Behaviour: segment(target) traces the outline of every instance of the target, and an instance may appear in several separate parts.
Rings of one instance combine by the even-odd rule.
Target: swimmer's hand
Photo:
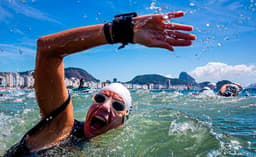
[[[157,14],[140,16],[136,17],[133,18],[134,24],[134,43],[142,44],[143,45],[149,47],[154,47],[163,48],[167,49],[171,51],[174,51],[174,46],[189,46],[192,44],[192,40],[193,40],[197,39],[195,35],[181,32],[179,31],[192,31],[193,27],[192,26],[174,23],[165,23],[163,22],[174,18],[176,18],[184,16],[184,12],[180,11],[176,12],[163,14]]]

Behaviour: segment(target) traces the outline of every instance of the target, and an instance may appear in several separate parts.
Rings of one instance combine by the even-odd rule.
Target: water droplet
[[[230,40],[230,38],[228,37],[224,37],[224,40]]]
[[[22,53],[24,52],[20,49],[18,49],[20,55],[24,54]]]
[[[164,14],[162,17],[163,19],[168,20],[169,19],[168,15]]]
[[[222,45],[222,43],[220,42],[216,44],[218,45],[217,46],[221,47]]]
[[[20,3],[26,3],[26,1],[24,0],[19,0]]]
[[[210,27],[210,24],[208,23],[207,22],[206,27]]]
[[[194,5],[195,7],[195,3],[191,2],[188,4],[193,7]]]
[[[188,12],[189,14],[193,14],[196,13],[197,10],[195,9],[193,10],[189,10]]]

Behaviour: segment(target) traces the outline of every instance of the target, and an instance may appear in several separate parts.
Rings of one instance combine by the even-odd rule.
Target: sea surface
[[[243,156],[256,157],[256,93],[252,93],[247,97],[243,96],[235,97],[221,97],[214,95],[200,94],[196,91],[156,91],[138,90],[132,91],[133,103],[133,110],[129,118],[122,127],[110,131],[103,135],[97,137],[79,149],[74,150],[65,156],[87,156],[148,157],[216,157]],[[5,95],[0,97],[0,157],[11,146],[20,140],[21,137],[34,125],[39,121],[40,117],[39,109],[36,102],[34,91],[16,90],[10,90],[8,91],[0,91]],[[74,103],[75,118],[81,121],[85,119],[86,113],[91,102],[92,93],[72,92],[72,99]],[[58,154],[51,154],[48,156],[58,156]]]

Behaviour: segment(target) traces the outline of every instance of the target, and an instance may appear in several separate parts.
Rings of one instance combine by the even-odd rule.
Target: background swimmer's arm
[[[227,86],[231,85],[229,84],[225,84],[223,85],[222,85],[219,91],[219,95],[223,95],[225,93]]]

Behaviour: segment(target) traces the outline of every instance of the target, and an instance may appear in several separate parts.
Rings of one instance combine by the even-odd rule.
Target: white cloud
[[[8,22],[8,18],[9,18],[13,17],[11,13],[6,10],[2,7],[0,5],[0,21]]]
[[[0,50],[0,57],[4,57],[6,58],[1,58],[0,61],[3,59],[5,60],[9,58],[7,57],[13,58],[18,57],[22,55],[23,56],[35,56],[36,52],[36,50],[32,48],[30,48],[26,46],[18,46],[14,44],[0,44],[1,49]]]
[[[256,66],[254,65],[247,65],[243,64],[237,65],[228,65],[224,63],[216,62],[209,62],[209,63],[203,66],[197,67],[191,72],[189,73],[198,81],[196,82],[207,81],[216,82],[222,80],[229,80],[233,82],[237,82],[243,85],[244,86],[246,86],[252,83],[256,83]]]
[[[11,11],[8,12],[8,11],[0,7],[0,21],[3,20],[5,20],[9,18],[14,17],[11,13],[11,12],[15,12],[17,14],[21,14],[25,16],[37,19],[44,20],[51,22],[60,24],[60,22],[54,19],[49,17],[48,15],[43,12],[39,10],[24,4],[20,4],[18,3],[14,0],[9,0],[7,1],[3,1],[4,4],[4,2],[7,4],[5,4]]]

